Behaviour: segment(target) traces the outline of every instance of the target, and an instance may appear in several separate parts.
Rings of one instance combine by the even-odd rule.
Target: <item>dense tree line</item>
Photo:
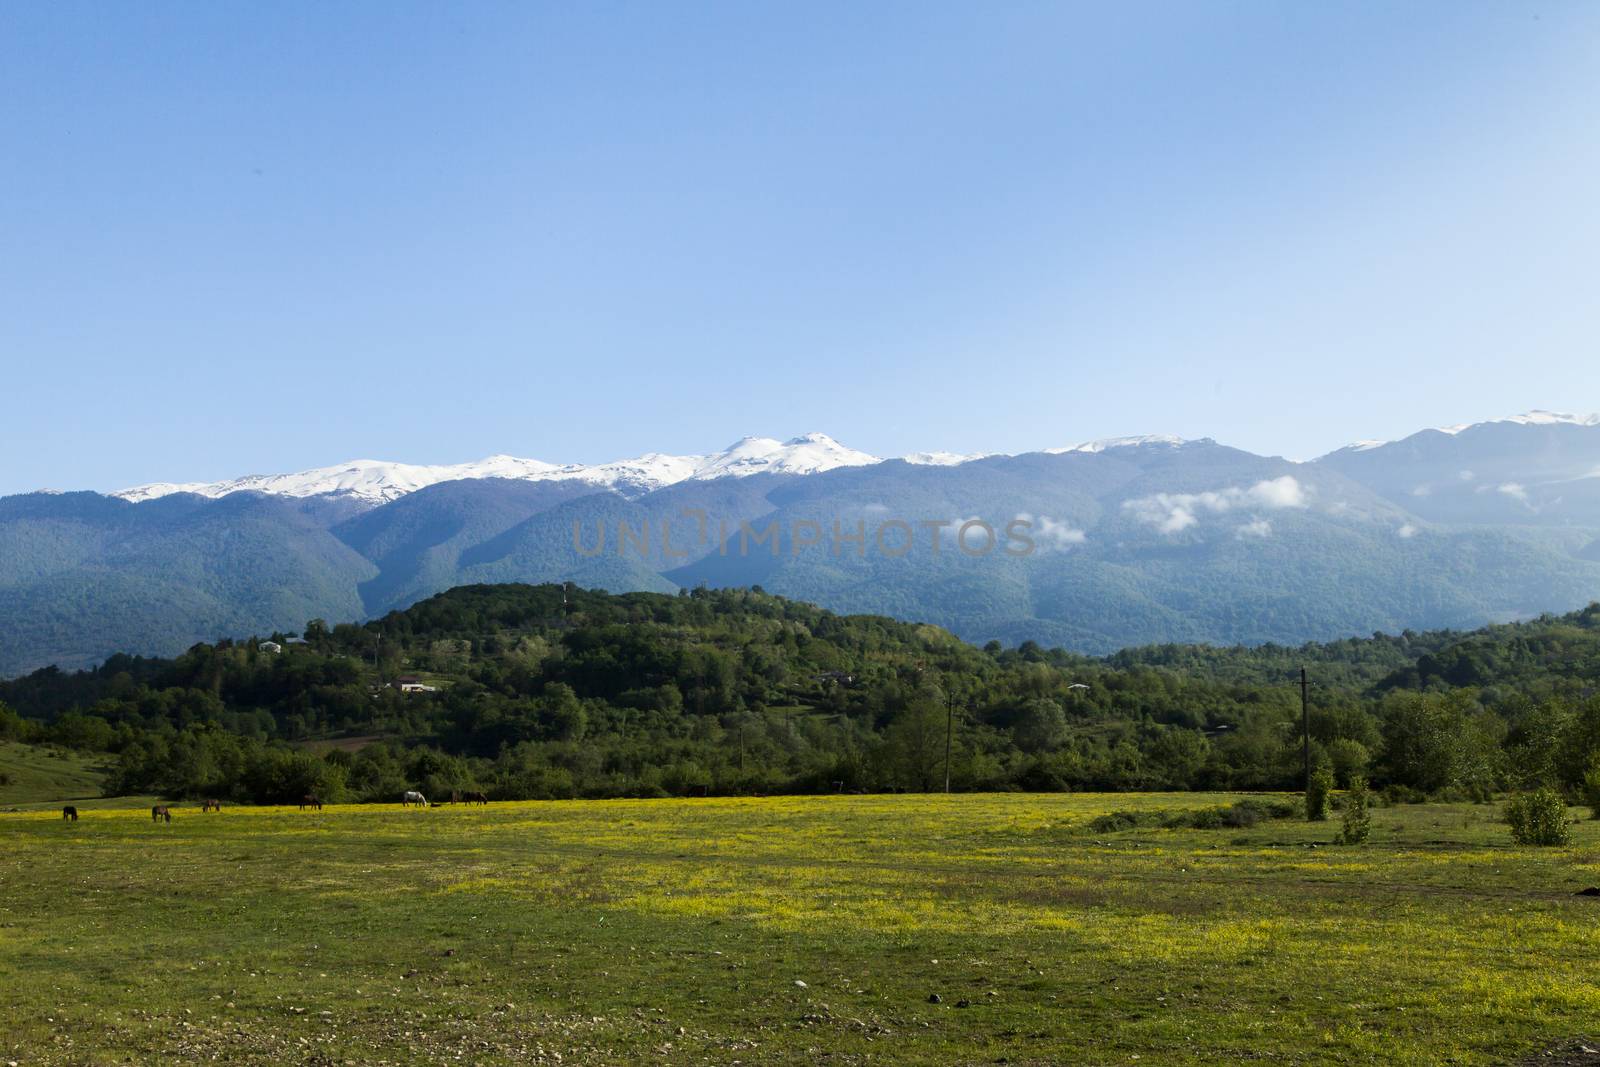
[[[394,800],[405,787],[440,795],[477,788],[503,798],[943,789],[993,790],[1286,789],[1301,785],[1299,665],[1312,668],[1312,758],[1343,784],[1359,774],[1397,794],[1478,796],[1538,783],[1574,790],[1600,761],[1600,608],[1471,632],[1379,636],[1296,648],[1155,646],[1097,659],[1034,646],[973,648],[940,629],[872,616],[841,616],[753,589],[612,595],[564,586],[465,586],[361,626],[309,622],[303,635],[199,644],[172,660],[115,656],[90,672],[44,670],[0,685],[0,735],[114,754],[113,791],[284,802],[313,791],[325,799]],[[401,691],[402,678],[433,690]]]

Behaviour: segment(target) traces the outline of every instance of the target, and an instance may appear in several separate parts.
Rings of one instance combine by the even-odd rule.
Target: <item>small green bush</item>
[[[1084,825],[1088,833],[1111,833],[1143,827],[1158,826],[1168,829],[1193,829],[1250,828],[1265,820],[1291,818],[1299,815],[1299,805],[1292,801],[1246,798],[1224,807],[1144,812],[1119,811],[1097,816]]]
[[[1369,807],[1370,797],[1365,778],[1359,775],[1352,775],[1349,782],[1349,788],[1343,799],[1342,810],[1342,826],[1338,839],[1339,843],[1351,845],[1361,844],[1367,841],[1370,835],[1370,816]]]
[[[1383,796],[1388,805],[1407,804],[1418,804],[1425,803],[1429,798],[1425,791],[1401,784],[1391,784],[1385,788]]]
[[[1141,821],[1139,813],[1131,812],[1115,812],[1095,817],[1088,824],[1088,830],[1093,833],[1111,833],[1135,828]]]
[[[1308,821],[1324,821],[1328,818],[1329,798],[1334,786],[1333,773],[1324,765],[1313,771],[1309,779],[1305,796],[1305,813]]]
[[[1247,801],[1242,801],[1221,810],[1221,820],[1223,825],[1230,828],[1246,828],[1253,827],[1264,818],[1271,817],[1264,806]]]
[[[1543,846],[1560,846],[1570,843],[1569,821],[1564,800],[1555,790],[1546,787],[1513,797],[1505,805],[1504,814],[1515,841],[1520,844]]]
[[[1586,772],[1582,784],[1583,801],[1591,810],[1591,818],[1600,819],[1600,765]]]

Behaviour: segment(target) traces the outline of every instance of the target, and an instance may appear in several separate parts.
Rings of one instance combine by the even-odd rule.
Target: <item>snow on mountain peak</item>
[[[1171,435],[1156,434],[1102,439],[1084,442],[1075,445],[1044,450],[1049,454],[1086,453],[1098,453],[1114,449],[1153,446],[1175,447],[1188,443],[1184,438]]]
[[[987,457],[993,453],[958,454],[946,451],[924,451],[909,453],[901,457],[907,464],[934,466],[955,466]]]
[[[1474,424],[1466,424],[1440,429],[1446,433],[1455,434],[1478,425],[1484,425],[1492,423],[1510,423],[1522,425],[1571,425],[1589,427],[1600,426],[1600,414],[1592,414],[1584,416],[1535,409],[1521,414]]]
[[[364,459],[290,474],[256,475],[210,483],[150,483],[110,494],[136,503],[175,493],[190,493],[215,498],[242,491],[297,497],[341,494],[374,504],[384,503],[430,485],[451,480],[495,478],[535,481],[575,480],[628,493],[643,493],[692,478],[742,477],[759,473],[808,474],[841,467],[880,463],[878,457],[845,447],[825,434],[812,433],[783,442],[771,438],[745,437],[717,454],[683,456],[654,453],[607,463],[559,465],[502,454],[463,464],[426,466]]]
[[[1477,422],[1438,427],[1419,432],[1436,432],[1454,436],[1466,431],[1486,426],[1509,424],[1528,426],[1543,426],[1566,425],[1582,427],[1600,427],[1600,414],[1581,415],[1535,409],[1521,414]],[[1390,440],[1363,440],[1352,443],[1337,451],[1352,452],[1364,452],[1383,447],[1400,439]]]
[[[719,455],[707,458],[707,462],[692,475],[697,479],[708,479],[727,476],[746,476],[759,473],[807,474],[846,466],[863,466],[881,462],[879,457],[848,448],[824,433],[811,433],[781,443],[771,438],[747,437],[736,443]]]

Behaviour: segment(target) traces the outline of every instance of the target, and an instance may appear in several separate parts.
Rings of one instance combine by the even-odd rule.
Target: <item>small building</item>
[[[398,677],[392,685],[403,693],[431,693],[439,691],[437,687],[425,683],[418,677],[411,675],[403,675]]]
[[[282,646],[278,643],[270,640],[262,642],[258,645],[260,651],[271,654],[280,654],[282,651]]]

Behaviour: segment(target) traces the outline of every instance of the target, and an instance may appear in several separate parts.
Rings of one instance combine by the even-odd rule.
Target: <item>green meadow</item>
[[[1600,881],[1600,823],[1580,822],[1568,849],[1513,847],[1496,805],[1438,804],[1377,808],[1368,845],[1333,846],[1337,824],[1272,819],[1247,828],[1105,830],[1090,823],[1110,811],[1165,813],[1230,804],[1238,797],[1212,794],[1033,795],[1005,794],[515,803],[405,811],[397,807],[175,809],[172,824],[151,824],[147,802],[80,802],[81,821],[63,823],[58,809],[0,815],[0,1063],[576,1063],[1367,1064],[1510,1063],[1600,1032],[1600,900],[1577,892]]]
[[[92,798],[100,795],[108,757],[52,746],[36,746],[10,741],[0,741],[0,809],[77,798]]]

